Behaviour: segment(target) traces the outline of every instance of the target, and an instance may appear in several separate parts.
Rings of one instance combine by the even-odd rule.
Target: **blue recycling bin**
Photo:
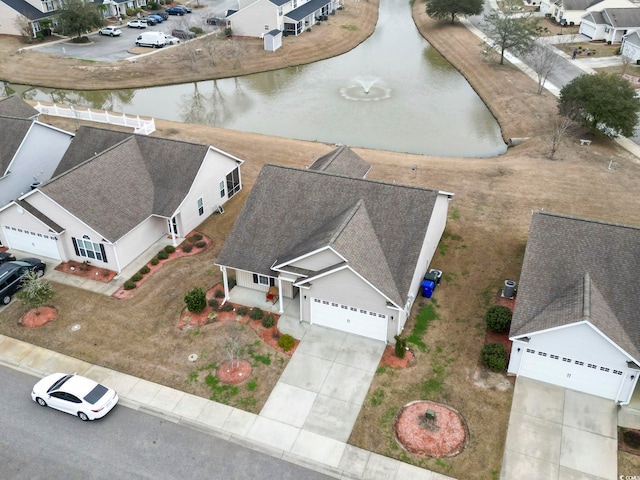
[[[422,281],[421,285],[422,295],[427,298],[431,298],[433,294],[433,292],[435,288],[435,282],[431,280],[426,279]]]

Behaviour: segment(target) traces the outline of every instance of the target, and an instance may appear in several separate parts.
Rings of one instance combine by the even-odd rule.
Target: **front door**
[[[176,217],[172,217],[168,222],[169,232],[174,234],[174,235],[178,236],[178,228],[177,224]]]

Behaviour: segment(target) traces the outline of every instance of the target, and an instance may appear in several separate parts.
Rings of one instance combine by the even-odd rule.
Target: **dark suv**
[[[12,296],[22,287],[22,280],[25,274],[30,271],[36,272],[39,277],[43,276],[46,268],[46,264],[37,258],[24,258],[24,259],[6,262],[0,265],[0,303],[6,305],[10,303]]]
[[[171,34],[175,37],[186,40],[192,39],[196,37],[195,33],[192,32],[188,30],[180,29],[174,29]]]

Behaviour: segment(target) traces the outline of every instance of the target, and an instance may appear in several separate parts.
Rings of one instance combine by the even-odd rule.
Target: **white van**
[[[155,48],[163,48],[166,44],[165,34],[163,32],[155,31],[148,31],[140,34],[136,39],[135,44],[138,46],[145,46]]]

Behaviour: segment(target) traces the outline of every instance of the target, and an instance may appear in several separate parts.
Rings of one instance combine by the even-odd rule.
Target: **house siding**
[[[625,40],[622,44],[621,49],[621,54],[626,57],[630,59],[635,64],[639,58],[640,60],[640,46]]]
[[[21,35],[20,30],[15,26],[15,22],[16,18],[21,15],[17,11],[12,8],[8,6],[3,2],[0,2],[0,34],[15,35]]]
[[[152,243],[158,240],[168,233],[168,224],[166,219],[161,217],[151,216],[116,242],[119,265],[123,268],[139,256],[152,245]],[[151,259],[152,254],[148,260]]]
[[[276,29],[283,30],[283,17],[278,15],[278,7],[267,0],[259,0],[241,10],[226,18],[231,22],[231,27],[233,35],[238,36],[260,37],[272,30]]]
[[[292,266],[313,271],[317,271],[343,262],[345,260],[328,247],[324,249],[304,258],[295,261],[290,264]]]

